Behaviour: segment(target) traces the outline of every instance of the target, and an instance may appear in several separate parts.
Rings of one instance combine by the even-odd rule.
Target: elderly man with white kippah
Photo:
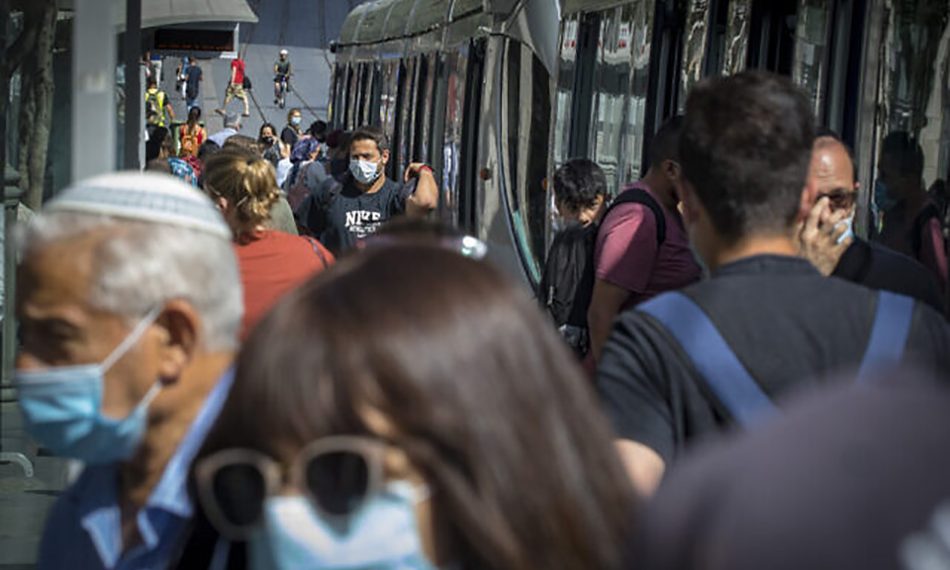
[[[23,336],[15,376],[27,431],[41,444],[60,456],[78,459],[86,465],[80,476],[56,503],[47,522],[39,556],[39,568],[166,568],[193,513],[186,486],[188,467],[227,396],[232,379],[231,367],[242,315],[242,291],[229,228],[210,200],[198,191],[170,177],[155,174],[121,173],[96,177],[73,186],[51,201],[20,234],[22,256],[17,314]]]

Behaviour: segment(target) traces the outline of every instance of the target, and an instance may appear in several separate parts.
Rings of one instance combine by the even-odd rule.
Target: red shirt
[[[231,68],[233,72],[233,79],[232,83],[238,85],[242,85],[244,80],[245,70],[245,64],[243,60],[239,58],[235,58],[231,63]]]
[[[325,268],[323,259],[330,265],[334,260],[333,255],[316,241],[273,230],[266,230],[255,235],[255,239],[245,244],[235,244],[243,288],[245,310],[242,323],[241,340],[245,340],[254,326],[283,295]],[[315,246],[323,254],[323,258],[314,250]]]
[[[598,232],[595,251],[595,265],[596,277],[627,290],[632,295],[623,308],[635,305],[663,292],[678,289],[699,280],[701,276],[701,269],[693,256],[686,231],[679,213],[663,208],[666,224],[665,240],[658,248],[656,220],[652,211],[647,206],[636,203],[616,205],[604,219]],[[653,194],[644,183],[639,182],[633,185]]]

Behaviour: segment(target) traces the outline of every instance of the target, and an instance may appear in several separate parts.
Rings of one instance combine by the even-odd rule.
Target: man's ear
[[[388,164],[388,161],[390,157],[390,151],[388,149],[381,151],[381,156],[382,164],[384,165]]]
[[[177,299],[167,302],[164,308],[155,321],[155,326],[159,327],[161,332],[161,345],[159,349],[159,375],[162,382],[166,384],[173,384],[180,378],[188,364],[194,357],[198,347],[200,330],[200,317],[192,305],[183,300]]]

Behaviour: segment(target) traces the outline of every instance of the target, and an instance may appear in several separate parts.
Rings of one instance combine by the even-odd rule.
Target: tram
[[[329,118],[336,127],[350,129],[366,123],[383,127],[393,144],[389,176],[394,176],[413,160],[431,163],[441,183],[439,218],[487,241],[509,268],[536,285],[552,229],[552,201],[544,183],[557,166],[572,157],[589,157],[605,168],[612,193],[643,175],[652,134],[665,119],[683,110],[689,88],[702,78],[758,68],[790,76],[809,95],[818,123],[838,131],[854,150],[862,189],[859,203],[869,207],[879,144],[888,132],[909,131],[924,148],[926,185],[947,177],[950,153],[950,0],[375,0],[352,9],[336,45]],[[868,207],[859,208],[858,232],[866,232]]]

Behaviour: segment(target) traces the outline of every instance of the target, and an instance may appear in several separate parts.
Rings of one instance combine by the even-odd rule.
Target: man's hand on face
[[[799,232],[799,242],[800,254],[814,265],[823,275],[828,276],[833,272],[845,250],[852,244],[854,238],[850,237],[838,242],[848,229],[846,221],[851,213],[847,210],[832,211],[828,197],[823,197],[816,202]]]

